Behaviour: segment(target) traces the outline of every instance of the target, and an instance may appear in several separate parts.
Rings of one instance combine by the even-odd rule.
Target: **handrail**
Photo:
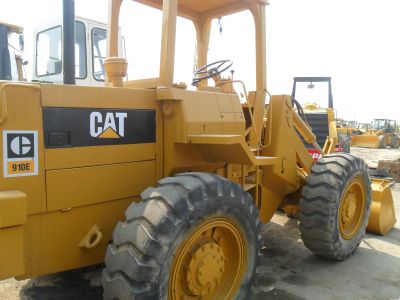
[[[0,87],[0,125],[4,124],[6,122],[8,115],[7,97],[5,92],[7,87],[29,88],[33,88],[40,91],[40,86],[35,84],[17,83],[6,83]]]

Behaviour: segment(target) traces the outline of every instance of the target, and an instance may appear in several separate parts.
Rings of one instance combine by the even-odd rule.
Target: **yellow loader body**
[[[0,168],[2,175],[0,182],[0,279],[12,277],[25,278],[106,262],[103,277],[104,298],[108,299],[157,298],[163,293],[170,299],[187,299],[195,295],[211,299],[233,299],[236,295],[248,293],[255,273],[261,246],[261,224],[269,221],[286,197],[296,197],[302,192],[300,228],[305,245],[317,255],[342,261],[352,255],[362,240],[368,220],[371,192],[367,166],[363,159],[344,153],[327,155],[315,162],[309,154],[300,137],[325,153],[332,152],[337,141],[332,138],[326,152],[317,144],[315,135],[303,120],[292,98],[286,95],[272,95],[266,109],[265,0],[234,1],[144,0],[138,1],[163,10],[163,21],[159,79],[153,81],[125,81],[127,60],[117,57],[118,21],[122,0],[111,0],[110,5],[107,56],[105,63],[107,87],[90,87],[48,84],[35,84],[0,82]],[[234,83],[231,79],[221,80],[219,67],[209,69],[201,80],[212,78],[217,85],[209,87],[205,80],[193,90],[173,84],[174,70],[176,23],[178,14],[193,21],[197,36],[197,68],[207,63],[207,53],[212,19],[248,9],[255,20],[256,89],[245,94],[246,103],[241,103],[239,95],[228,87]],[[197,275],[199,268],[205,276]]]
[[[351,146],[359,147],[374,148],[386,148],[386,146],[390,146],[392,148],[398,148],[400,144],[396,122],[395,120],[383,119],[374,119],[372,123],[372,128],[365,133],[361,135],[357,135],[353,136],[351,142]]]

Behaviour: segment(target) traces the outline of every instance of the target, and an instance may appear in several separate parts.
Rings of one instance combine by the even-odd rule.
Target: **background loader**
[[[11,277],[24,278],[62,271],[103,262],[105,257],[103,276],[104,299],[150,298],[155,299],[246,299],[259,261],[262,223],[268,222],[285,198],[300,198],[300,231],[305,245],[318,256],[334,260],[344,260],[355,252],[363,237],[369,218],[371,199],[371,184],[366,163],[361,159],[346,153],[329,154],[314,162],[301,138],[323,152],[310,128],[305,124],[299,104],[286,95],[270,96],[266,112],[265,0],[236,1],[232,0],[215,1],[137,0],[144,4],[163,11],[159,78],[126,81],[127,60],[118,56],[118,22],[122,0],[110,0],[107,57],[104,61],[107,87],[89,87],[73,85],[75,77],[73,1],[64,0],[64,57],[68,53],[64,71],[64,85],[0,82],[0,135],[1,143],[0,218],[0,279]],[[233,64],[226,59],[211,63],[207,60],[212,19],[247,10],[254,19],[256,88],[244,95],[246,100],[243,104],[233,88],[234,83],[246,87],[245,82],[220,75]],[[193,22],[196,33],[197,51],[193,89],[173,82],[175,53],[176,25],[178,16]]]
[[[352,131],[351,134],[352,135],[360,135],[364,134],[370,130],[372,125],[371,123],[358,123],[357,126],[357,128]]]
[[[397,148],[400,146],[399,133],[396,124],[396,120],[382,119],[374,119],[372,122],[372,126],[365,133],[361,135],[353,136],[351,141],[351,145],[356,147],[377,148],[386,148],[386,146],[390,146],[392,148]]]
[[[24,65],[22,55],[24,48],[23,28],[19,26],[0,22],[0,80],[4,80],[23,81],[27,79],[24,77],[23,63]]]
[[[343,152],[350,153],[350,138],[347,132],[346,132],[336,127],[335,111],[333,107],[333,97],[332,92],[331,77],[294,77],[293,81],[292,96],[294,99],[299,100],[296,96],[297,87],[298,83],[308,83],[307,88],[312,89],[315,87],[314,83],[327,83],[328,99],[328,107],[321,107],[318,103],[303,102],[303,109],[306,123],[312,130],[316,137],[318,145],[324,150],[324,153]],[[319,158],[321,153],[311,145],[307,145],[307,147],[314,158]]]

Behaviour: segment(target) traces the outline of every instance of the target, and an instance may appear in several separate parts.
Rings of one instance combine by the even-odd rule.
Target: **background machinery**
[[[24,47],[23,28],[19,26],[0,22],[0,80],[5,80],[22,81],[26,80],[24,75],[22,54]]]
[[[377,148],[386,148],[386,146],[390,146],[392,148],[397,148],[400,146],[399,133],[396,124],[396,120],[382,119],[374,119],[372,122],[371,128],[361,135],[353,136],[351,141],[351,145],[356,147]]]
[[[371,128],[372,124],[370,123],[358,123],[357,129],[351,133],[354,135],[359,135],[367,133]]]
[[[104,61],[107,87],[96,87],[35,83],[0,82],[0,135],[1,143],[0,218],[0,279],[11,277],[24,278],[95,264],[106,260],[103,275],[104,299],[158,298],[162,299],[245,299],[251,287],[262,244],[260,226],[270,220],[284,199],[300,196],[300,231],[305,245],[318,256],[336,260],[344,260],[355,252],[365,232],[369,217],[371,198],[371,183],[364,160],[345,153],[325,155],[315,162],[310,156],[300,137],[324,153],[311,130],[302,119],[290,96],[271,96],[266,111],[265,0],[236,1],[232,0],[215,1],[167,0],[137,0],[142,3],[162,10],[162,35],[159,78],[126,81],[127,60],[118,56],[118,21],[122,0],[111,0],[110,4],[107,55]],[[209,64],[207,54],[212,19],[242,11],[249,11],[255,22],[256,89],[245,94],[246,103],[241,103],[238,95],[232,92],[233,79],[221,78],[221,73],[232,63],[226,59]],[[198,71],[193,81],[196,86],[191,90],[173,83],[175,53],[176,23],[178,15],[192,21],[196,31]],[[65,52],[75,53],[73,27],[67,35]],[[64,78],[75,78],[75,68],[64,68]],[[66,14],[63,24],[74,24],[74,15]],[[64,0],[64,5],[69,12],[74,1]],[[207,86],[207,78],[212,78],[216,86]],[[70,66],[76,66],[72,55]]]
[[[350,153],[350,139],[347,132],[340,130],[336,125],[335,112],[333,106],[333,99],[331,83],[331,77],[294,77],[293,81],[292,98],[299,100],[296,96],[297,87],[298,83],[308,83],[307,87],[310,89],[314,89],[314,83],[327,83],[328,97],[328,106],[325,108],[320,107],[320,105],[316,103],[304,103],[302,109],[304,113],[305,122],[309,125],[315,135],[319,146],[324,149],[324,153],[343,152]],[[320,152],[311,145],[308,144],[307,147],[312,155],[316,158],[320,157]]]

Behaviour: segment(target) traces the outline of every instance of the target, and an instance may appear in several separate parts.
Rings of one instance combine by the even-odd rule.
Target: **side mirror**
[[[20,51],[24,51],[24,38],[23,34],[20,34],[19,37],[19,43]]]

